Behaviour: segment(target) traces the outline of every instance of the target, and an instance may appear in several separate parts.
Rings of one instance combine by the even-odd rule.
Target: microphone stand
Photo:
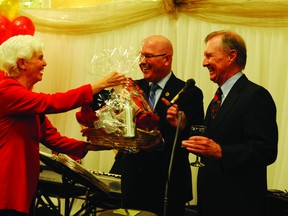
[[[178,114],[178,122],[175,134],[174,143],[173,141],[173,146],[171,154],[169,167],[167,180],[166,183],[165,193],[164,202],[164,216],[168,215],[167,214],[168,200],[168,191],[170,180],[171,171],[173,163],[174,157],[175,148],[178,138],[180,126],[182,118],[182,111],[179,111]]]

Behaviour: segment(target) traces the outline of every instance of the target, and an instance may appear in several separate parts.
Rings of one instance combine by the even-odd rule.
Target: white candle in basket
[[[131,137],[129,138],[135,137],[135,128],[134,113],[134,109],[129,105],[124,108],[125,116],[125,126],[126,128],[124,136],[127,137]]]

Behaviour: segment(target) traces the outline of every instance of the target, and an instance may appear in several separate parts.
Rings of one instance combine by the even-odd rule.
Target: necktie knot
[[[218,113],[219,110],[221,105],[222,95],[223,94],[221,88],[219,87],[216,92],[213,99],[211,106],[211,117],[214,118],[215,118],[217,113]]]
[[[156,83],[152,83],[151,88],[150,86],[149,100],[149,104],[152,110],[154,110],[154,108],[156,97],[156,91],[159,87],[160,86]]]
[[[155,94],[156,91],[159,87],[157,83],[153,83],[151,86],[150,91],[151,91]]]
[[[218,100],[221,101],[222,99],[222,93],[223,95],[221,88],[219,87],[216,92],[214,96],[214,100]]]

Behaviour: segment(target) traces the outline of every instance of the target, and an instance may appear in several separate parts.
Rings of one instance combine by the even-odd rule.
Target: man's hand
[[[182,142],[182,146],[192,153],[198,154],[202,156],[212,157],[217,158],[222,158],[222,151],[221,146],[211,139],[203,136],[193,136],[188,139],[190,140],[183,140]]]
[[[161,151],[164,147],[164,140],[163,140],[161,132],[157,130],[156,133],[157,131],[157,136],[153,140],[148,143],[144,145],[142,145],[140,146],[140,150],[147,151],[152,151],[156,150]]]
[[[166,119],[173,127],[177,127],[178,123],[178,115],[179,109],[177,104],[174,104],[168,108],[167,113]],[[183,130],[185,127],[187,123],[186,124],[186,119],[185,114],[186,113],[182,112],[182,122],[181,120],[180,130]],[[167,106],[168,106],[170,102],[166,99],[165,98],[161,98],[162,102]]]

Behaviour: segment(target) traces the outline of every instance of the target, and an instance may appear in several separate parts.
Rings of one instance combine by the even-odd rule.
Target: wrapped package
[[[109,90],[103,90],[93,98],[93,104],[82,106],[80,111],[76,113],[77,121],[81,124],[86,127],[82,132],[90,143],[105,146],[109,148],[120,149],[131,152],[138,152],[141,146],[148,144],[154,140],[157,135],[156,131],[159,119],[159,117],[153,112],[148,104],[146,96],[133,79],[128,79],[128,82],[124,85],[115,87]],[[112,49],[106,49],[94,55],[91,61],[91,72],[96,75],[104,74],[110,71],[116,71],[126,75],[134,70],[134,68],[138,65],[140,54],[132,48],[124,49],[121,47],[116,47]]]
[[[109,92],[103,91],[94,98],[94,109],[92,105],[88,105],[82,106],[80,111],[75,114],[78,122],[86,127],[83,131],[83,135],[87,137],[87,140],[91,143],[115,149],[119,149],[134,153],[139,151],[142,145],[147,145],[155,139],[157,135],[156,131],[158,124],[159,118],[151,109],[147,101],[147,98],[145,94],[138,86],[134,80],[129,79],[125,86],[118,86],[110,90]],[[96,111],[95,108],[95,102],[96,106]]]

